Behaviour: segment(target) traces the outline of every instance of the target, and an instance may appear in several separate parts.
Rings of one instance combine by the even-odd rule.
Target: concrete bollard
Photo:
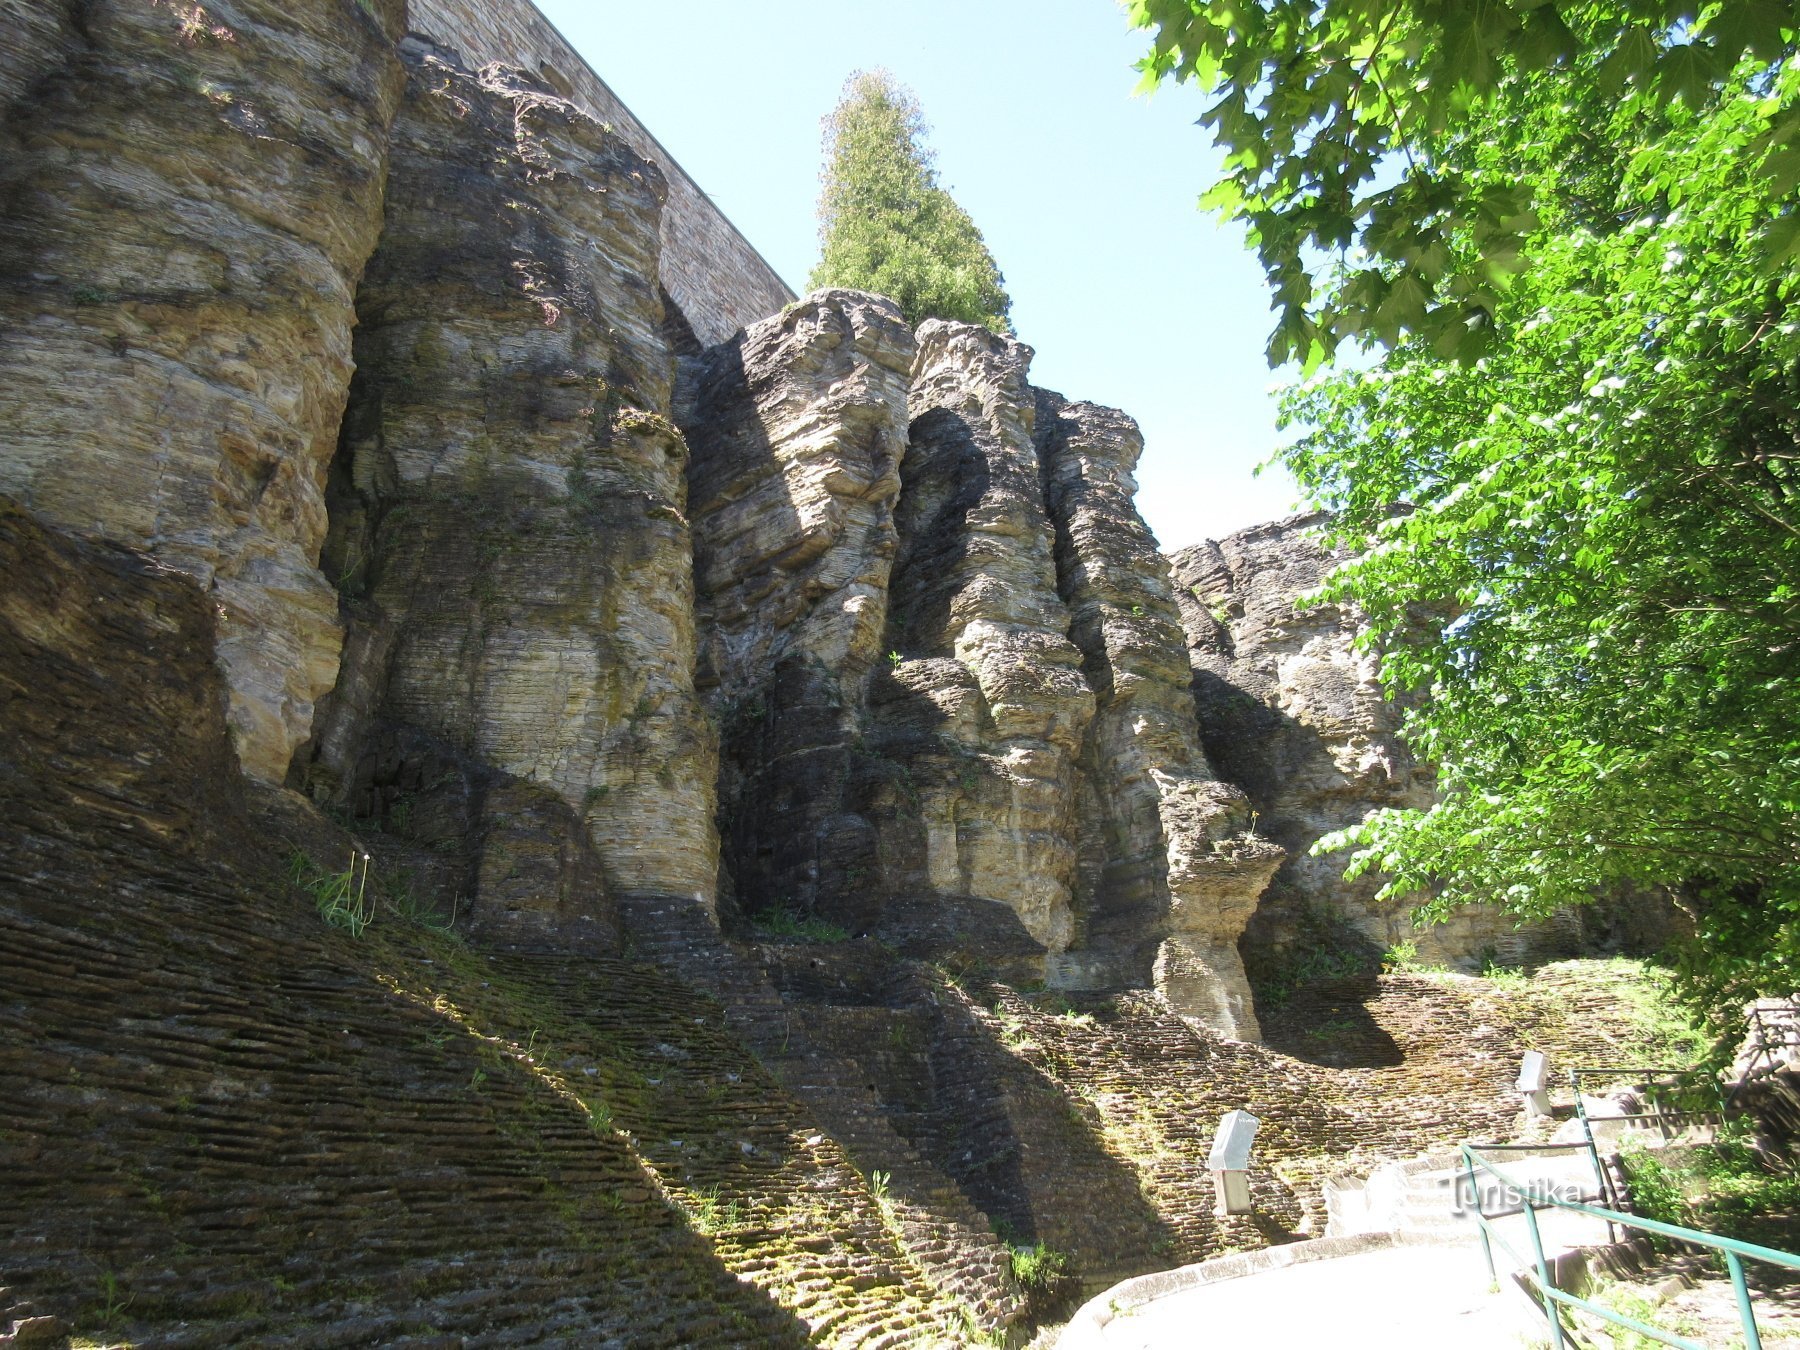
[[[1546,1057],[1543,1052],[1529,1051],[1524,1054],[1516,1086],[1523,1097],[1526,1113],[1534,1117],[1550,1116],[1551,1108],[1547,1086],[1549,1072]]]
[[[1209,1165],[1214,1183],[1216,1216],[1254,1211],[1248,1176],[1251,1150],[1260,1122],[1259,1118],[1245,1110],[1235,1110],[1222,1117],[1209,1154]]]

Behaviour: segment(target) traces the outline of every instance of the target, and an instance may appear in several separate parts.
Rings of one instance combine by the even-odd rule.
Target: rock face
[[[1439,991],[1415,1015],[1455,1025],[1457,1110],[1425,1094],[1364,1135],[1258,1038],[1243,962],[1328,914],[1372,950],[1410,936],[1428,961],[1521,951],[1499,915],[1417,934],[1307,846],[1374,807],[1431,800],[1346,613],[1291,607],[1332,563],[1294,519],[1163,560],[1132,502],[1141,437],[1128,416],[1031,387],[1029,347],[963,323],[907,325],[887,299],[823,291],[730,334],[780,286],[702,203],[593,112],[598,80],[470,63],[409,27],[399,0],[0,0],[0,801],[0,1096],[0,1218],[31,1291],[135,1341],[405,1340],[410,1337],[872,1345],[1005,1330],[1022,1305],[1007,1243],[1051,1243],[1104,1275],[1298,1229],[1298,1173],[1262,1177],[1257,1220],[1212,1221],[1201,1124],[1217,1107],[1267,1100],[1273,1155],[1305,1167],[1376,1138],[1414,1150],[1513,1110],[1461,1028],[1499,1020]],[[532,53],[553,44],[524,0],[419,0],[413,24],[449,24],[464,49]],[[379,878],[374,934],[330,906],[347,853]],[[1369,1023],[1346,1054],[1397,1066],[1424,1037]],[[347,1273],[293,1282],[295,1252],[356,1251]],[[283,1215],[256,1243],[216,1244],[220,1218]],[[1331,1024],[1291,1002],[1268,1018],[1276,1039]],[[663,288],[683,276],[705,300],[684,323]],[[436,915],[488,939],[477,955],[434,932]],[[1051,985],[1054,1012],[996,981]]]
[[[0,21],[8,35],[7,43],[0,51],[0,116],[28,94],[35,85],[67,61],[78,39],[77,24],[78,7],[73,0],[0,0]]]
[[[973,326],[933,320],[921,326],[909,408],[912,419],[898,512],[901,541],[888,614],[889,667],[875,684],[871,749],[898,769],[875,793],[884,880],[924,927],[971,925],[995,931],[978,945],[1000,956],[1008,947],[1054,954],[1066,949],[1075,933],[1077,758],[1094,707],[1056,579],[1033,439],[1035,396],[1026,379],[1031,349]]]
[[[661,175],[603,127],[522,74],[494,68],[474,75],[419,40],[407,40],[407,94],[394,128],[386,226],[358,298],[357,378],[332,483],[332,533],[325,560],[356,616],[342,678],[307,771],[313,793],[431,842],[482,839],[471,885],[479,916],[511,913],[548,927],[610,920],[602,889],[710,897],[717,856],[712,828],[713,742],[693,692],[693,602],[684,496],[685,444],[667,417],[673,370],[654,281]]]
[[[1236,942],[1282,852],[1250,833],[1248,800],[1214,774],[1200,745],[1183,636],[1165,564],[1131,502],[1141,436],[1124,415],[1031,388],[1028,347],[968,325],[928,322],[913,340],[889,302],[849,292],[820,292],[688,364],[677,412],[694,450],[691,474],[703,690],[722,728],[722,890],[749,916],[784,910],[882,937],[907,952],[984,963],[1072,988],[1158,987],[1184,1015],[1228,1036],[1257,1036]]]
[[[348,388],[354,286],[379,230],[386,135],[402,81],[391,40],[402,24],[400,0],[348,6],[328,0],[248,0],[216,15],[197,6],[100,0],[80,6],[78,44],[72,6],[11,3],[0,95],[13,104],[0,145],[0,487],[45,522],[146,550],[199,580],[220,611],[217,657],[227,676],[234,744],[248,774],[277,783],[311,724],[314,700],[333,684],[341,639],[336,597],[315,566],[327,523],[322,491]]]
[[[915,337],[886,300],[821,293],[688,360],[678,400],[673,345],[695,350],[660,286],[666,182],[655,164],[559,94],[555,75],[473,69],[378,5],[197,8],[0,4],[19,34],[0,66],[7,146],[0,256],[14,280],[0,300],[0,484],[41,520],[143,549],[194,576],[214,598],[234,742],[246,772],[378,825],[474,926],[530,941],[612,946],[624,897],[661,897],[733,915],[792,908],[924,954],[952,955],[1082,988],[1155,984],[1185,1013],[1228,1035],[1255,1035],[1234,943],[1278,852],[1251,832],[1243,796],[1213,773],[1186,700],[1175,619],[1149,536],[1130,506],[1137,434],[1121,416],[1033,390],[1029,348],[967,325],[928,322]]]
[[[43,527],[4,496],[0,498],[0,672],[0,723],[5,747],[0,765],[0,811],[6,822],[0,891],[11,897],[21,880],[46,872],[65,851],[108,856],[146,845],[154,849],[201,854],[210,846],[244,847],[240,800],[225,727],[226,704],[211,658],[216,612],[186,579],[128,550],[77,540]],[[69,895],[65,909],[92,897]]]
[[[1156,983],[1187,1013],[1231,1034],[1254,1034],[1231,946],[1275,853],[1247,833],[1243,801],[1210,771],[1180,692],[1179,646],[1149,537],[1129,506],[1136,435],[1118,415],[1040,395],[1028,382],[1029,348],[966,325],[930,322],[914,337],[887,301],[838,291],[813,297],[690,359],[677,408],[673,345],[695,350],[660,287],[666,182],[655,164],[559,94],[557,74],[470,68],[380,5],[74,6],[0,0],[18,35],[0,65],[6,146],[0,256],[13,280],[0,300],[0,485],[41,521],[141,549],[192,575],[213,598],[234,743],[246,772],[376,825],[473,926],[536,942],[612,945],[624,897],[659,897],[735,914],[788,907],[899,943],[1085,986]]]
[[[702,649],[699,679],[724,737],[720,795],[726,893],[751,912],[782,906],[868,924],[876,915],[858,900],[875,869],[875,826],[853,801],[866,684],[881,655],[890,570],[897,546],[894,513],[906,440],[907,393],[915,343],[896,306],[884,299],[845,291],[821,291],[704,354],[688,374],[692,389],[681,416],[693,450],[689,484]]]
[[[1224,776],[1244,789],[1256,811],[1257,831],[1284,847],[1288,854],[1246,938],[1252,946],[1281,947],[1308,924],[1346,925],[1368,943],[1371,956],[1402,940],[1414,942],[1426,962],[1477,963],[1484,952],[1515,962],[1538,937],[1513,931],[1511,920],[1496,910],[1462,909],[1446,923],[1415,930],[1404,904],[1376,905],[1377,879],[1343,880],[1348,854],[1311,856],[1308,849],[1324,834],[1359,822],[1377,808],[1429,806],[1435,790],[1431,773],[1415,761],[1399,736],[1404,708],[1385,697],[1378,680],[1379,654],[1354,649],[1359,619],[1337,605],[1296,610],[1295,598],[1316,587],[1337,561],[1313,536],[1326,517],[1314,513],[1261,525],[1174,554],[1171,560],[1192,666],[1192,689],[1208,756]]]
[[[1096,960],[1112,966],[1100,982],[1115,985],[1138,981],[1153,966],[1155,986],[1183,1013],[1227,1035],[1254,1040],[1259,1035],[1236,943],[1283,855],[1281,848],[1249,831],[1249,803],[1240,790],[1216,778],[1200,743],[1182,629],[1165,562],[1134,505],[1134,469],[1144,444],[1134,421],[1114,410],[1037,393],[1037,435],[1046,500],[1055,528],[1057,570],[1097,709],[1084,744],[1081,764],[1105,822],[1100,865],[1090,900],[1083,950],[1068,962],[1067,983],[1091,981]]]

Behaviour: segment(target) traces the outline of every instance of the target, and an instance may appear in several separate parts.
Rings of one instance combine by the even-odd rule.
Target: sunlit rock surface
[[[702,686],[723,737],[720,807],[727,893],[748,913],[783,906],[866,927],[874,918],[876,828],[855,801],[858,748],[869,676],[881,659],[889,576],[897,546],[894,513],[906,440],[908,384],[915,342],[892,301],[852,292],[823,290],[711,350],[693,364],[680,414],[692,448],[689,494],[694,528]]]
[[[1030,348],[970,325],[933,320],[921,325],[909,407],[912,420],[898,509],[900,540],[888,621],[889,668],[877,678],[871,748],[896,767],[884,790],[881,854],[890,887],[921,928],[991,930],[992,953],[1060,953],[1074,936],[1076,758],[1094,707],[1056,579],[1033,439],[1036,400],[1027,379]]]
[[[315,565],[327,525],[323,489],[350,382],[354,287],[380,227],[387,132],[402,82],[391,39],[402,24],[399,0],[349,7],[326,0],[249,0],[216,13],[194,6],[101,0],[73,7],[9,4],[0,96],[14,105],[0,132],[0,487],[43,521],[145,550],[198,579],[219,610],[216,656],[226,672],[233,739],[246,773],[278,783],[335,676],[341,639],[336,596]]]
[[[307,771],[315,794],[390,820],[404,804],[407,830],[452,798],[465,831],[485,838],[477,914],[490,914],[522,871],[563,878],[535,895],[547,921],[603,920],[600,889],[711,895],[716,855],[712,816],[714,740],[693,692],[693,607],[685,496],[686,446],[667,416],[674,362],[661,337],[662,304],[654,284],[661,175],[603,127],[519,72],[462,70],[451,56],[409,39],[407,96],[395,126],[386,226],[359,297],[358,374],[332,484],[333,529],[326,564],[351,602],[356,626],[338,695]]]
[[[1135,507],[1133,472],[1144,443],[1135,423],[1121,412],[1039,391],[1036,431],[1049,513],[1055,525],[1057,571],[1097,708],[1083,751],[1082,766],[1104,819],[1103,846],[1081,953],[1071,953],[1060,974],[1080,984],[1105,970],[1113,984],[1140,982],[1146,972],[1180,1012],[1225,1035],[1255,1040],[1258,1030],[1236,943],[1283,854],[1277,846],[1250,834],[1249,804],[1240,790],[1216,778],[1200,745],[1183,634],[1165,561]]]
[[[1511,964],[1538,950],[1570,945],[1576,928],[1573,918],[1521,931],[1499,910],[1473,907],[1456,911],[1447,922],[1415,929],[1407,903],[1376,903],[1377,877],[1343,880],[1349,852],[1313,856],[1309,849],[1326,833],[1358,823],[1378,808],[1430,806],[1434,792],[1433,775],[1416,761],[1400,736],[1404,705],[1387,697],[1379,682],[1380,653],[1355,646],[1361,623],[1357,614],[1337,605],[1297,607],[1296,599],[1315,589],[1338,560],[1317,539],[1326,517],[1314,513],[1261,525],[1175,553],[1171,559],[1192,665],[1193,695],[1209,756],[1222,775],[1243,788],[1257,812],[1257,831],[1289,852],[1249,932],[1252,944],[1280,947],[1303,932],[1347,928],[1362,938],[1372,959],[1397,942],[1412,941],[1421,961],[1475,966],[1485,957]]]

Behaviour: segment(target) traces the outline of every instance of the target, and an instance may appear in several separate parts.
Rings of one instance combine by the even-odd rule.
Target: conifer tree
[[[822,257],[809,282],[813,288],[832,286],[870,291],[894,298],[912,324],[934,317],[977,323],[1010,335],[1009,302],[998,267],[969,215],[938,184],[932,154],[925,145],[926,125],[916,97],[884,70],[853,73],[835,110],[826,121],[825,166],[818,210]]]

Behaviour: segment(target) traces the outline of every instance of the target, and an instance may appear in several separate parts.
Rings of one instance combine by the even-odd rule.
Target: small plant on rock
[[[807,941],[833,943],[847,941],[850,934],[845,929],[815,916],[803,914],[791,905],[783,903],[754,916],[751,922],[759,931],[770,936],[796,938]]]
[[[1409,939],[1401,939],[1387,948],[1383,955],[1382,967],[1384,973],[1415,972],[1421,969],[1418,959],[1418,948],[1416,942]]]
[[[123,1320],[124,1314],[134,1300],[134,1296],[125,1291],[117,1275],[110,1271],[103,1271],[99,1278],[101,1300],[95,1314],[104,1326],[111,1327]]]
[[[319,916],[330,926],[344,929],[353,937],[359,937],[373,919],[375,908],[374,898],[368,895],[370,856],[352,848],[348,868],[342,872],[325,872],[297,849],[290,859],[290,876],[313,897]]]
[[[869,1187],[872,1196],[885,1221],[891,1223],[894,1217],[894,1204],[890,1193],[891,1173],[877,1169],[869,1174]]]
[[[1033,1245],[1014,1245],[1011,1250],[1011,1272],[1018,1284],[1029,1292],[1049,1291],[1062,1282],[1069,1274],[1069,1259],[1066,1254],[1051,1248],[1041,1241]]]

